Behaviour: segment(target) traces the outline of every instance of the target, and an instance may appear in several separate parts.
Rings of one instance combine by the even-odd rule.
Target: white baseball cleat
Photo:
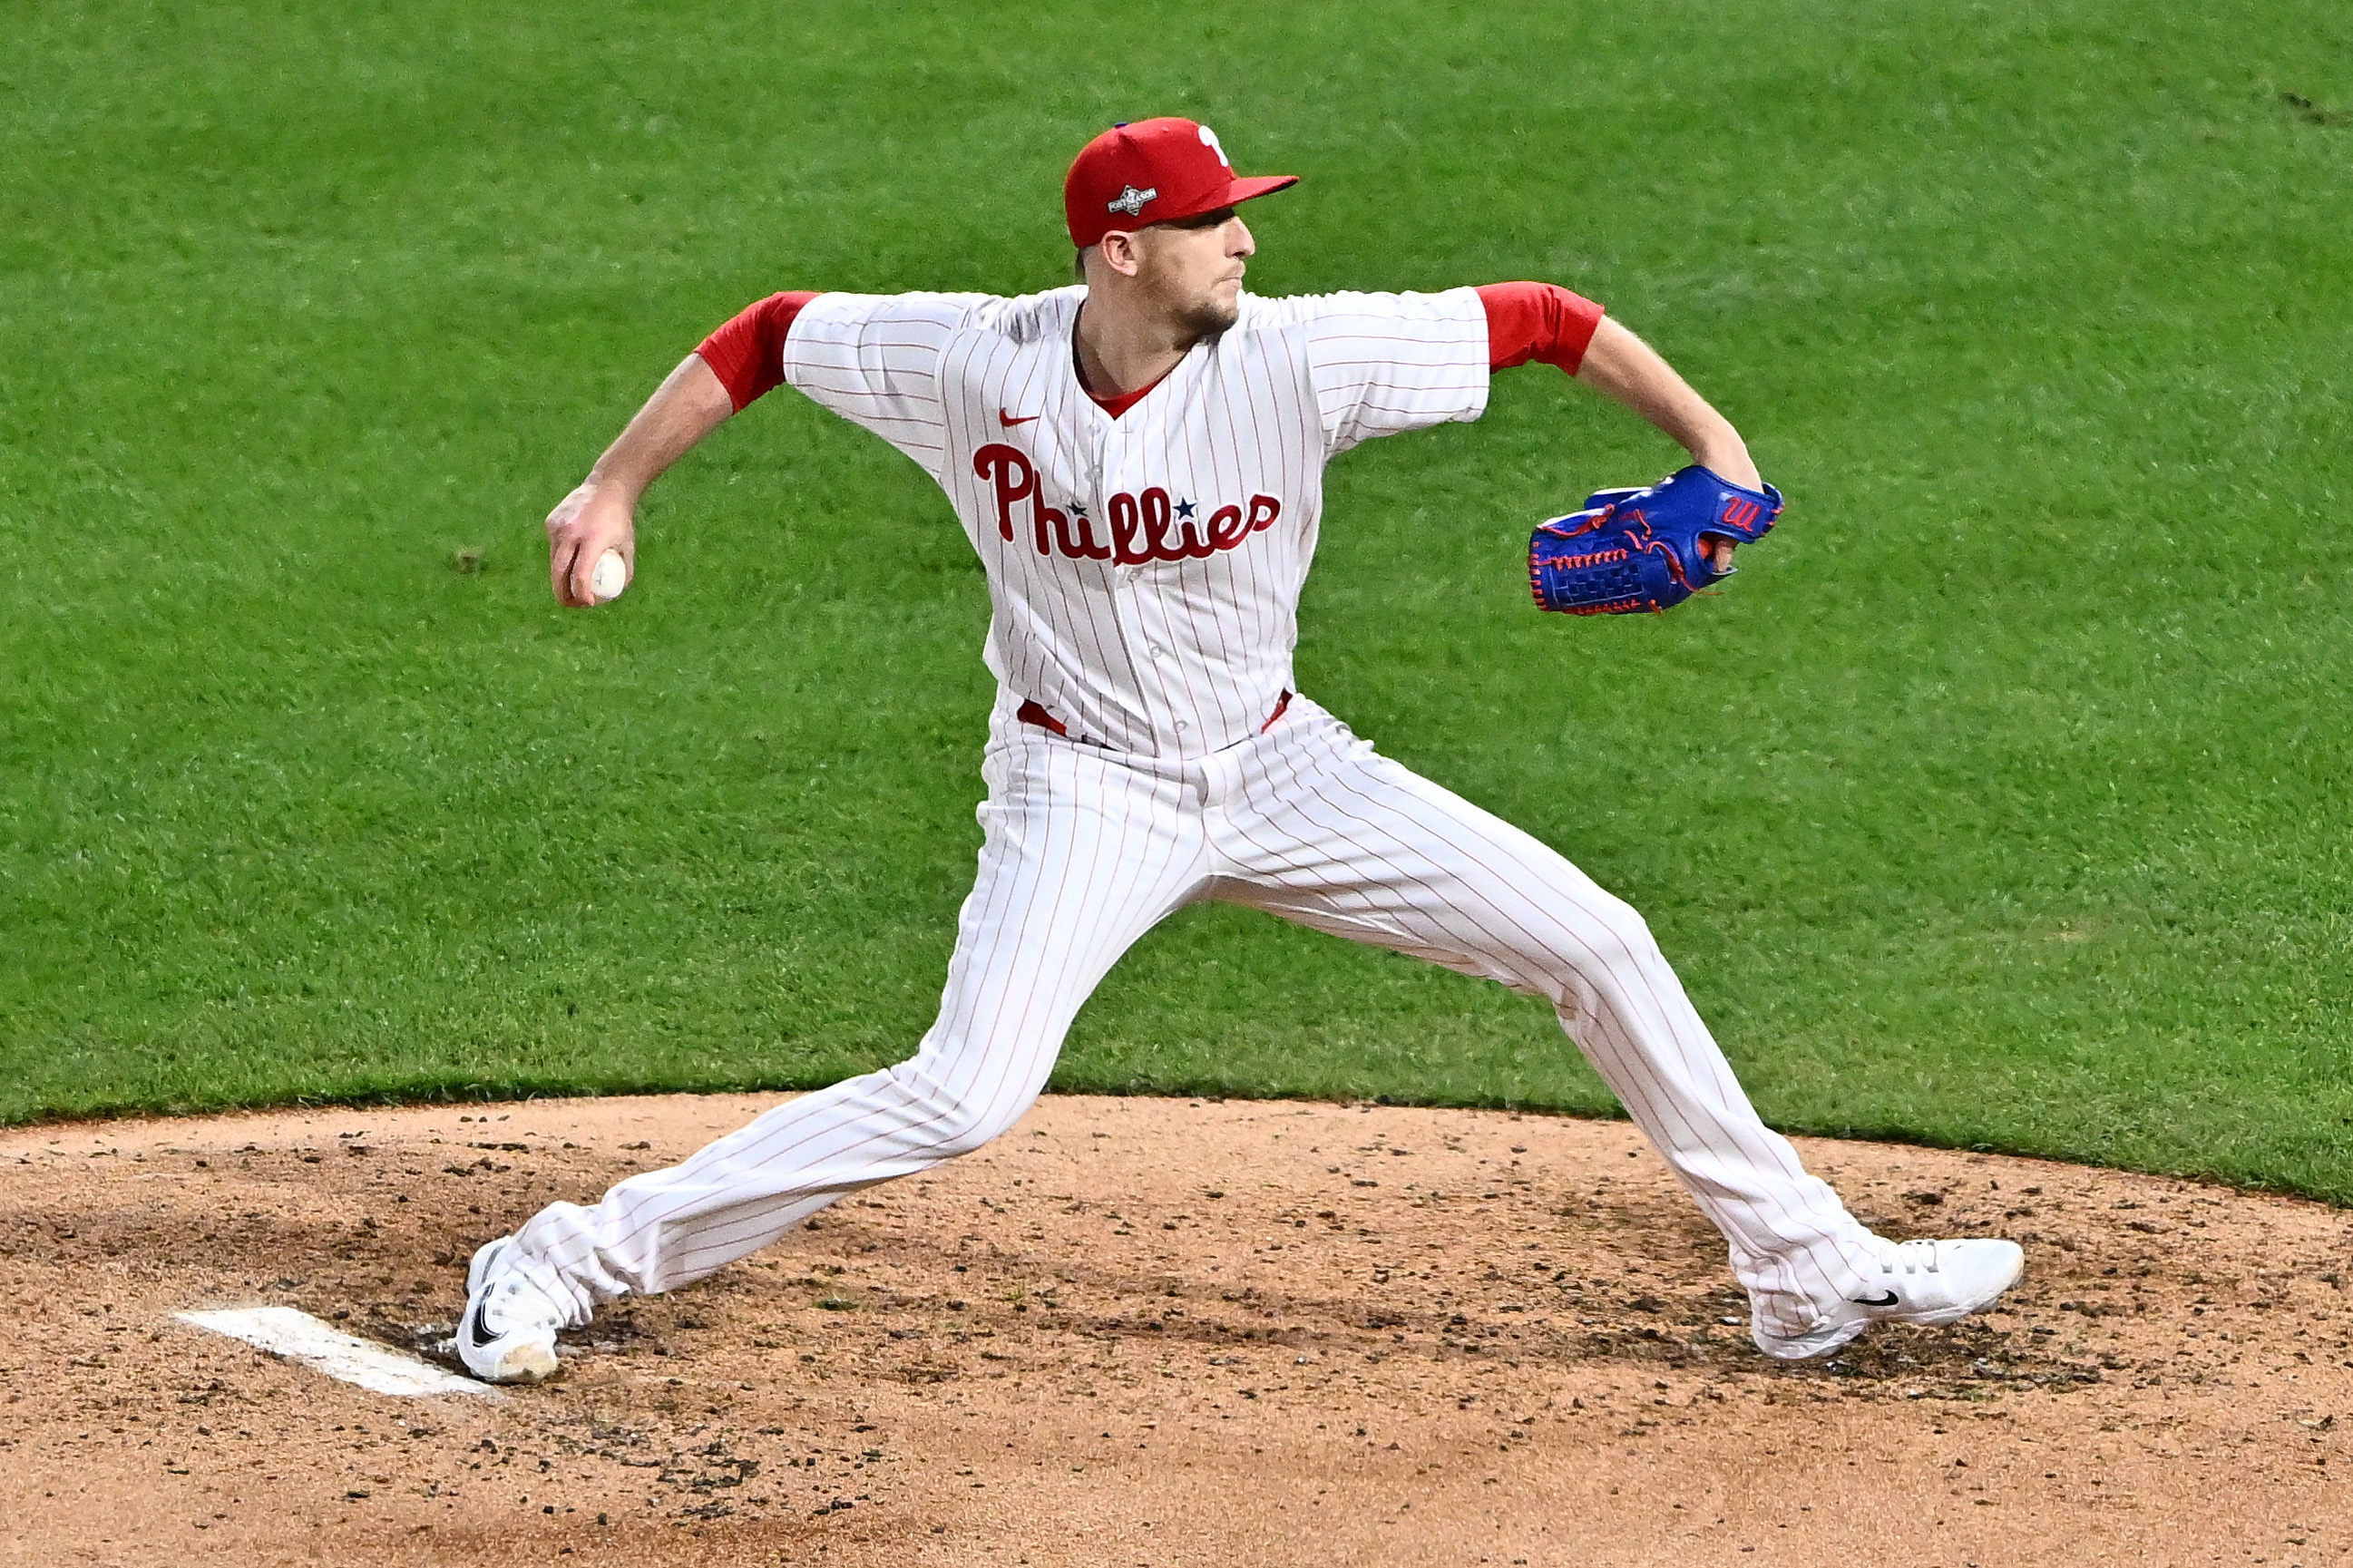
[[[1843,1303],[1822,1324],[1806,1334],[1786,1337],[1767,1332],[1752,1315],[1751,1338],[1760,1351],[1777,1360],[1798,1361],[1821,1356],[1850,1342],[1875,1322],[1900,1322],[1928,1326],[1946,1326],[1990,1304],[2021,1277],[2024,1254],[2015,1242],[1989,1237],[1882,1243],[1879,1268],[1869,1288]]]
[[[472,1257],[468,1274],[468,1304],[455,1337],[459,1353],[468,1370],[479,1379],[492,1384],[540,1381],[558,1371],[554,1335],[566,1316],[544,1292],[519,1274],[501,1270],[499,1264],[512,1237],[502,1237],[482,1245]]]

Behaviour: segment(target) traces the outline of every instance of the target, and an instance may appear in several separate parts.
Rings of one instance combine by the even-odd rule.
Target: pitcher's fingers
[[[570,607],[578,607],[580,601],[573,593],[573,574],[579,549],[579,537],[568,531],[551,539],[551,582],[554,594],[559,604]]]
[[[575,607],[591,607],[598,603],[593,585],[595,563],[603,551],[587,539],[582,539],[573,555],[568,583],[570,590],[569,603]]]

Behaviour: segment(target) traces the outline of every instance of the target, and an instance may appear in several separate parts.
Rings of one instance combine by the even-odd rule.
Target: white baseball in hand
[[[619,552],[608,549],[599,556],[593,568],[590,584],[592,598],[601,604],[617,598],[627,587],[628,579],[627,564]]]

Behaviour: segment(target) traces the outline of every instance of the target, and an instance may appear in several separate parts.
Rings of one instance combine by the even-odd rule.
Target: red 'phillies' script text
[[[1034,542],[1039,553],[1132,564],[1198,559],[1238,547],[1251,533],[1270,527],[1281,514],[1281,501],[1267,495],[1251,495],[1247,509],[1230,503],[1215,509],[1205,521],[1175,516],[1168,492],[1159,486],[1147,488],[1138,496],[1118,491],[1105,500],[1108,539],[1098,538],[1096,521],[1048,505],[1039,497],[1036,468],[1021,450],[1000,442],[979,447],[972,458],[976,474],[992,484],[999,534],[1007,542],[1015,540],[1014,503],[1029,501]]]

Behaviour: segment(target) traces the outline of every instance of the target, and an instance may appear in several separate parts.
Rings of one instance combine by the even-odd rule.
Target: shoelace
[[[493,1288],[488,1304],[488,1318],[498,1332],[503,1334],[512,1326],[507,1320],[507,1313],[515,1304],[524,1287],[524,1282],[518,1279],[509,1279]]]
[[[1882,1256],[1882,1272],[1885,1274],[1914,1274],[1940,1272],[1937,1250],[1933,1242],[1908,1242],[1898,1245]]]

